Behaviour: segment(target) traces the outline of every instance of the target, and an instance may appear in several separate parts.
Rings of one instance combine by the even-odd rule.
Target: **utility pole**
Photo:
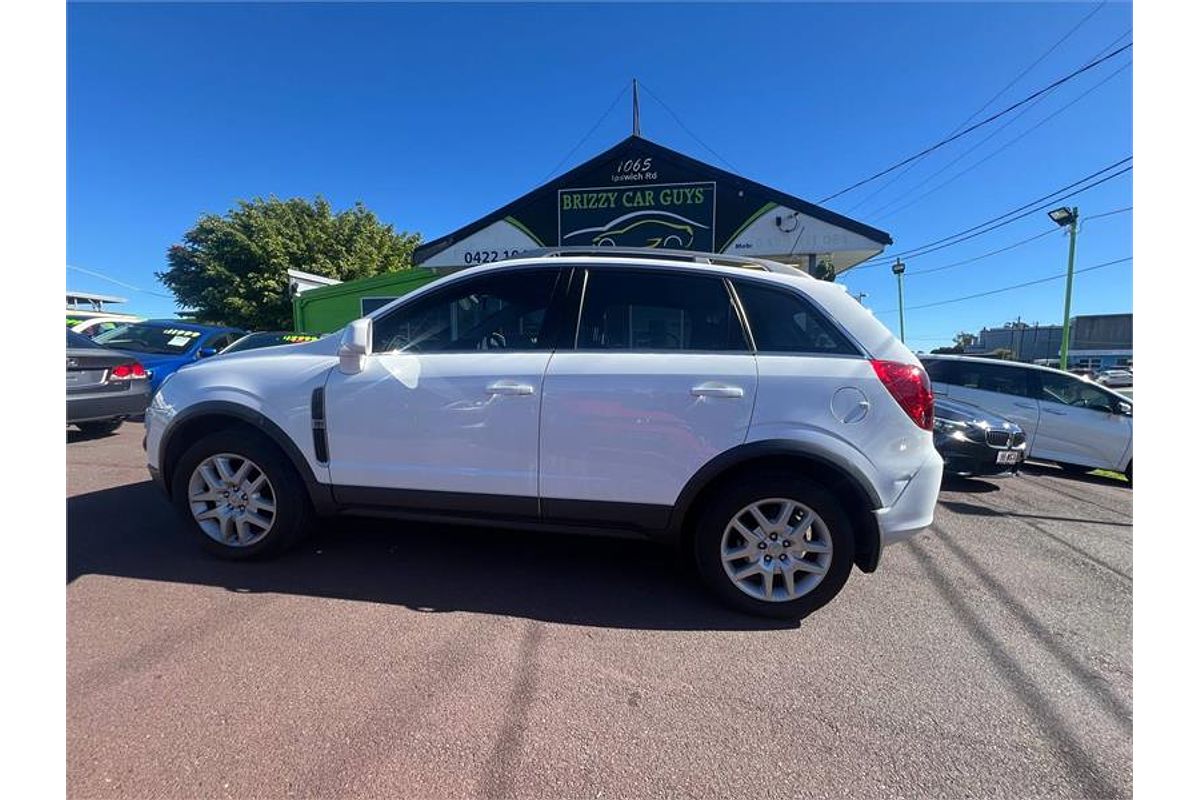
[[[897,276],[898,286],[899,310],[900,337],[903,344],[905,341],[904,312],[903,280],[903,276],[906,266],[898,257],[895,263],[892,267],[892,272]]]
[[[1068,227],[1070,237],[1064,307],[1064,313],[1060,351],[1059,366],[1061,370],[1066,371],[1068,364],[1069,332],[1070,324],[1070,312],[1078,222],[1078,207],[1073,207],[1069,209],[1063,207],[1049,212],[1050,218],[1061,227]]]
[[[864,298],[869,297],[869,294],[864,292],[860,292],[853,295],[858,302],[862,305]]]
[[[640,112],[638,91],[637,80],[633,79],[632,95],[633,105],[633,136],[640,136]]]

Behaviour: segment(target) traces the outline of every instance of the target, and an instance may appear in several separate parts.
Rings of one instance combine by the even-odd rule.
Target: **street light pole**
[[[898,286],[899,310],[900,337],[903,344],[905,341],[904,308],[903,283],[903,276],[906,266],[898,257],[892,268],[893,273],[897,276]]]
[[[1062,208],[1050,213],[1051,219],[1061,226],[1069,227],[1069,244],[1068,267],[1065,292],[1064,313],[1060,351],[1059,367],[1063,371],[1067,370],[1069,341],[1070,313],[1078,221],[1078,208],[1074,207],[1070,209]]]

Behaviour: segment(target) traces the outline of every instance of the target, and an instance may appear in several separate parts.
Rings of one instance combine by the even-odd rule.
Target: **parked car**
[[[138,318],[126,315],[118,316],[95,316],[80,320],[68,315],[67,320],[68,328],[73,331],[92,338],[126,324],[142,321]]]
[[[1133,376],[1131,371],[1123,369],[1111,368],[1100,372],[1095,378],[1096,382],[1104,386],[1116,388],[1117,387],[1129,387],[1133,385]]]
[[[958,356],[929,356],[921,357],[931,379],[935,395],[964,402],[986,410],[1019,425],[1027,437],[1027,458],[1058,463],[1070,471],[1110,470],[1123,473],[1132,482],[1132,401],[1105,387],[1072,374],[1051,368],[1020,363]]]
[[[713,254],[658,257],[597,248],[584,255],[568,249],[466,269],[429,284],[348,325],[339,335],[304,344],[229,354],[179,371],[162,383],[146,417],[148,468],[202,543],[219,556],[239,559],[279,552],[300,538],[314,514],[358,513],[439,522],[629,536],[679,544],[690,551],[705,582],[726,602],[748,612],[791,619],[819,608],[839,593],[853,567],[873,572],[885,545],[908,538],[932,522],[943,464],[932,443],[933,397],[919,360],[840,285],[819,281],[785,265]]]
[[[66,421],[88,434],[100,434],[115,431],[126,418],[143,414],[148,404],[150,397],[146,369],[128,355],[101,347],[85,336],[67,330],[66,359]]]
[[[256,332],[247,334],[221,350],[220,355],[254,349],[314,341],[320,338],[320,336],[282,331],[273,331],[271,332]]]
[[[945,462],[944,473],[963,477],[1015,474],[1023,462],[1026,448],[1025,434],[1017,425],[976,407],[942,397],[935,399],[934,418],[934,444]]]
[[[151,393],[157,390],[165,378],[186,364],[214,355],[242,336],[245,332],[235,328],[208,326],[174,320],[148,320],[143,322],[127,324],[97,336],[93,341],[108,348],[120,350],[136,355],[148,371]]]

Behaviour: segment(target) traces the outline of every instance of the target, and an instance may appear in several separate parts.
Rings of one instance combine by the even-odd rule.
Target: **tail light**
[[[921,366],[892,361],[872,360],[872,365],[881,382],[901,407],[918,426],[925,430],[933,430],[934,400],[928,375]]]
[[[135,380],[146,379],[148,376],[144,367],[138,361],[126,364],[121,364],[112,369],[110,376],[110,380]]]

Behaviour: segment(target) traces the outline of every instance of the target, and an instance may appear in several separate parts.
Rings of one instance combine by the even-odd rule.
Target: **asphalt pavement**
[[[144,471],[140,425],[126,424],[116,435],[94,439],[68,432],[67,697],[68,795],[73,798],[523,798],[1128,797],[1131,793],[1131,490],[1116,481],[1032,467],[1016,478],[946,483],[933,529],[885,552],[878,572],[854,573],[840,597],[799,625],[775,625],[728,611],[711,601],[673,552],[643,543],[479,529],[338,519],[294,552],[269,562],[237,564],[212,559],[193,542]]]

